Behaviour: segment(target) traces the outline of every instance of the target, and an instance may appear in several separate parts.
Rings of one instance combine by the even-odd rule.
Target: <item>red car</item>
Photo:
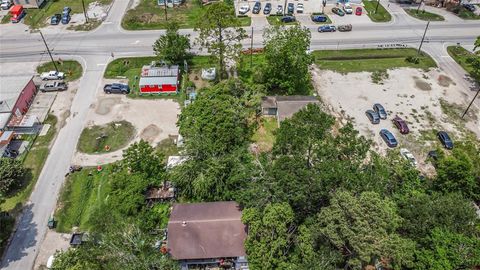
[[[399,130],[401,134],[407,134],[409,133],[409,129],[406,122],[401,118],[398,116],[397,116],[392,120],[395,125]]]
[[[355,11],[355,15],[360,16],[362,15],[362,8],[361,7],[357,7]]]

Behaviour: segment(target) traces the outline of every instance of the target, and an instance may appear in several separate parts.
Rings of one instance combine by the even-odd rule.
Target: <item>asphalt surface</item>
[[[78,139],[83,128],[89,107],[93,102],[107,63],[112,60],[111,53],[116,57],[153,55],[152,44],[164,31],[126,31],[120,28],[120,21],[128,4],[128,0],[115,0],[106,20],[99,28],[90,32],[44,34],[55,58],[76,59],[83,65],[84,73],[71,108],[71,116],[67,119],[66,124],[60,131],[51,150],[28,203],[25,207],[11,242],[6,251],[1,264],[2,269],[21,270],[32,269],[36,255],[45,235],[47,220],[54,210],[59,191],[73,156]],[[412,18],[406,14],[395,3],[387,6],[394,19],[389,23],[366,24],[354,25],[351,33],[317,33],[314,25],[307,26],[312,30],[311,49],[338,49],[394,46],[400,44],[416,47],[419,45],[426,23]],[[459,43],[471,45],[480,33],[480,21],[471,21],[448,20],[444,22],[431,22],[423,49],[432,55],[442,69],[458,78],[463,78],[466,74],[447,54],[446,45]],[[0,24],[0,61],[16,63],[38,61],[45,58],[46,52],[39,33],[11,32]],[[254,27],[254,47],[263,47],[262,35],[263,27]],[[181,30],[182,33],[191,35],[192,40],[197,36],[193,30]],[[199,47],[193,46],[193,52],[204,53]],[[243,46],[250,47],[250,40],[245,40]],[[465,81],[465,87],[472,87]],[[387,2],[382,2],[386,7]],[[247,28],[249,34],[251,29]]]

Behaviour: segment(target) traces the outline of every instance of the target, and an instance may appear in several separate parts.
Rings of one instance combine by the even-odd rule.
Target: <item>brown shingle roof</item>
[[[168,242],[167,246],[172,257],[176,259],[201,259],[231,257],[246,256],[244,245],[244,241],[246,237],[246,227],[241,221],[241,211],[237,203],[233,202],[212,202],[208,203],[174,204],[168,225]]]

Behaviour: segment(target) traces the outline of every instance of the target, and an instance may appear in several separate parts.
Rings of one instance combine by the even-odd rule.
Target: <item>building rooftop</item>
[[[168,225],[168,242],[167,246],[171,255],[177,260],[186,259],[200,259],[234,257],[245,256],[244,242],[246,237],[246,227],[241,221],[242,213],[237,202],[211,202],[207,203],[174,204]]]
[[[179,66],[177,65],[173,65],[171,66],[163,66],[159,67],[151,66],[143,66],[141,76],[144,77],[177,77],[179,72]]]
[[[297,112],[306,106],[311,103],[319,104],[319,100],[314,96],[266,96],[262,98],[262,108],[277,108],[277,114],[279,123],[280,122],[290,117]]]
[[[0,84],[0,112],[12,112],[12,109],[19,97],[25,87],[32,78],[32,76],[1,76],[0,79],[1,83]]]

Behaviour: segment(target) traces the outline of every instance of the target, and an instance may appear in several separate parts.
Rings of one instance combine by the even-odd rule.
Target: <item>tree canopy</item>
[[[7,158],[0,158],[0,193],[6,194],[15,188],[19,186],[22,180],[26,173],[26,169],[25,169],[20,161],[15,159]]]
[[[191,48],[190,43],[189,35],[182,35],[178,33],[179,27],[178,23],[174,20],[170,20],[167,25],[166,33],[160,36],[155,42],[153,46],[154,53],[159,57],[159,60],[164,61],[168,64],[174,64],[179,63],[184,60],[188,57],[188,50]]]

